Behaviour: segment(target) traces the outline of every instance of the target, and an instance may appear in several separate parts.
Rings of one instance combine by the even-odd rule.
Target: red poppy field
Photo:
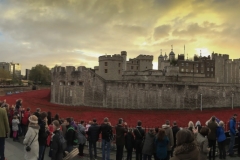
[[[108,117],[113,125],[118,122],[118,118],[122,118],[131,126],[135,126],[137,121],[140,120],[142,121],[144,127],[155,127],[160,126],[167,120],[173,121],[177,121],[178,125],[182,127],[186,127],[189,121],[193,121],[195,123],[198,119],[203,125],[211,116],[215,115],[218,118],[226,123],[234,113],[240,113],[240,108],[235,108],[233,111],[231,108],[227,109],[209,109],[201,111],[197,110],[193,111],[189,110],[130,110],[98,108],[93,107],[79,106],[78,107],[74,106],[67,106],[54,104],[50,103],[50,89],[41,90],[25,92],[17,94],[2,96],[1,95],[0,100],[6,99],[9,105],[15,104],[16,100],[20,98],[23,99],[23,108],[31,107],[31,112],[35,112],[36,108],[41,108],[42,111],[51,111],[53,116],[57,113],[63,118],[69,117],[73,117],[77,121],[83,120],[88,121],[96,118],[100,124],[104,117]]]

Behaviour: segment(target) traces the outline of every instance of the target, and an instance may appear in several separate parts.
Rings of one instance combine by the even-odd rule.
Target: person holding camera
[[[37,160],[39,156],[39,150],[38,135],[40,127],[39,128],[38,122],[38,118],[34,115],[33,115],[29,117],[29,125],[28,130],[25,136],[23,143],[25,145],[24,150],[25,148],[25,160]]]

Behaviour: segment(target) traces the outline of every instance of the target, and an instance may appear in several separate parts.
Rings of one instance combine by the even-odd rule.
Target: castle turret
[[[164,58],[162,54],[162,50],[161,49],[161,53],[159,57],[158,58],[158,70],[161,70],[161,65],[164,60]]]
[[[173,48],[172,46],[171,52],[169,54],[169,58],[170,62],[174,61],[175,59],[175,53],[173,52]]]
[[[99,64],[98,75],[99,75],[105,79],[108,80],[120,80],[122,76],[123,70],[122,72],[124,59],[120,54],[116,54],[111,56],[111,55],[100,56],[99,59]]]
[[[122,70],[125,71],[126,71],[126,64],[127,56],[127,52],[125,51],[121,51],[121,55],[123,58]]]

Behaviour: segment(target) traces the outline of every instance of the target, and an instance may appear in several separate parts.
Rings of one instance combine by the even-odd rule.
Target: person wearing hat
[[[25,145],[24,149],[25,153],[25,159],[28,160],[37,160],[39,156],[39,150],[38,135],[40,127],[39,127],[38,123],[38,119],[35,115],[31,115],[33,116],[30,116],[28,120],[29,120],[29,125],[28,130],[25,136],[23,143]],[[28,146],[32,149],[28,152],[29,151],[26,151],[27,146]]]
[[[0,160],[4,160],[5,159],[4,154],[5,142],[6,134],[9,133],[10,129],[9,128],[9,124],[6,110],[2,108],[0,108]]]

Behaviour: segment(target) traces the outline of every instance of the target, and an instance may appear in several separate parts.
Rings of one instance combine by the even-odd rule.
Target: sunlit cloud
[[[191,58],[196,54],[200,55],[200,49],[203,57],[213,52],[230,54],[230,58],[239,58],[240,24],[238,20],[240,13],[240,1],[232,0],[223,1],[221,0],[181,0],[130,0],[95,0],[91,1],[81,0],[41,0],[37,1],[23,0],[2,0],[0,3],[0,49],[1,59],[5,61],[12,61],[22,63],[22,71],[39,63],[52,67],[57,64],[60,65],[84,65],[92,68],[98,64],[98,57],[107,54],[118,54],[123,50],[128,51],[128,58],[133,58],[141,54],[149,54],[154,55],[154,61],[153,65],[156,70],[157,66],[157,58],[160,53],[160,49],[168,54],[171,50],[171,44],[176,55],[184,52],[184,44],[186,48],[186,54]]]

